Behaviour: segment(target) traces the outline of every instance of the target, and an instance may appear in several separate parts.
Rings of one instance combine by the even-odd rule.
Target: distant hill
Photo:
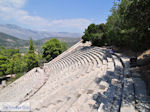
[[[19,39],[13,36],[0,32],[0,46],[3,46],[9,48],[18,48],[23,47],[28,45],[28,41],[26,40]]]
[[[81,40],[81,38],[76,38],[62,37],[48,37],[50,38],[46,38],[39,40],[35,41],[37,45],[38,44],[42,44],[41,45],[45,43],[46,41],[51,39],[52,38],[56,38],[61,41],[65,41],[68,45],[68,47],[69,47],[75,44]]]
[[[0,46],[3,46],[7,48],[16,48],[21,50],[21,52],[25,52],[26,50],[27,48],[28,50],[29,41],[27,40],[23,40],[7,34],[0,32]],[[62,40],[66,42],[68,46],[69,47],[73,45],[78,42],[81,38],[77,38],[61,37],[55,37],[61,41],[62,41]],[[36,47],[36,50],[37,48],[40,52],[42,46],[46,41],[51,39],[53,37],[50,37],[48,38],[43,39],[39,40],[34,40],[34,43]]]
[[[50,37],[63,37],[76,38],[80,38],[81,36],[81,34],[80,33],[76,33],[62,32],[52,32],[46,31],[48,32],[44,31],[36,31],[28,29],[23,28],[16,25],[10,24],[8,24],[4,25],[0,24],[0,32],[1,32],[11,35],[20,39],[27,40],[29,40],[31,37],[35,40],[37,40]]]

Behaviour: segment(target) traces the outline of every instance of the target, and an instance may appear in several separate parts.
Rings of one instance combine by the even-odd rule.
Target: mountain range
[[[29,42],[27,41],[29,40],[25,40],[19,39],[13,36],[0,32],[0,46],[6,47],[9,48],[18,48],[22,47],[27,46]]]
[[[82,36],[80,33],[76,33],[64,32],[58,32],[42,31],[37,31],[29,29],[23,28],[19,26],[12,24],[0,24],[0,32],[5,33],[12,36],[19,38],[19,39],[28,40],[31,38],[34,40],[37,40],[45,38],[54,37],[60,37],[79,38]]]
[[[25,40],[17,38],[13,36],[9,35],[5,33],[0,32],[0,46],[2,46],[8,48],[15,48],[20,50],[20,52],[26,52],[28,48],[29,44],[29,40]],[[63,41],[67,43],[68,47],[70,47],[76,43],[81,40],[81,38],[77,38],[63,37],[56,37],[58,40]],[[36,49],[40,52],[43,45],[46,41],[51,39],[53,37],[48,37],[50,38],[46,38],[38,40],[33,40],[35,45]]]

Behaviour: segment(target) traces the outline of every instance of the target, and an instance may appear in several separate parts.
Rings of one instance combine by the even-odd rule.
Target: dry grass
[[[148,50],[144,52],[138,56],[138,60],[137,63],[139,67],[140,72],[141,70],[141,75],[146,84],[149,94],[150,96],[150,50]]]
[[[137,57],[139,58],[137,59],[143,59],[145,55],[150,55],[150,49],[146,51]]]
[[[150,50],[148,50],[144,52],[138,56],[138,61],[137,62],[138,66],[146,66],[150,65]]]

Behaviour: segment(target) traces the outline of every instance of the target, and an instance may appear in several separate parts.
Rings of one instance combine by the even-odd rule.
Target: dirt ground
[[[132,51],[125,49],[119,49],[113,46],[114,47],[110,47],[116,52],[121,53],[129,57],[129,58],[133,57],[137,57],[137,67],[134,68],[134,70],[138,71],[140,73],[141,77],[144,81],[146,84],[148,94],[150,97],[150,49],[145,51],[142,53],[136,53]]]
[[[139,68],[141,72],[142,77],[145,82],[146,83],[149,95],[150,95],[150,50],[148,50],[146,51],[140,55],[138,57],[137,65]]]

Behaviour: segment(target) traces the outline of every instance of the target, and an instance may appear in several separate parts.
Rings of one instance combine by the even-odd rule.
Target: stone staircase
[[[121,54],[110,54],[106,48],[95,47],[91,47],[89,43],[82,44],[81,41],[48,63],[45,63],[43,69],[39,68],[35,68],[14,82],[0,91],[0,102],[9,102],[13,101],[18,102],[18,106],[26,102],[30,102],[32,112],[138,112],[150,112],[149,99],[146,94],[145,84],[143,82],[140,78],[133,77],[129,67],[129,59]]]

